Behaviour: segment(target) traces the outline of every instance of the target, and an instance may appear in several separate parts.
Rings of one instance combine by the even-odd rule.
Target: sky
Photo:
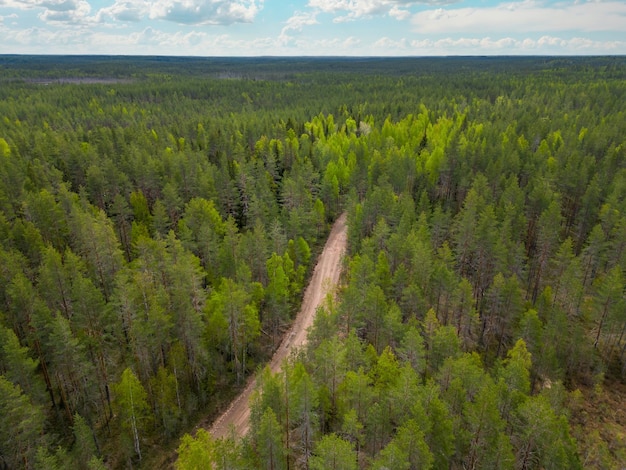
[[[196,0],[0,0],[0,54],[101,54],[124,55],[227,56],[436,56],[459,55],[626,55],[626,0],[512,0]]]

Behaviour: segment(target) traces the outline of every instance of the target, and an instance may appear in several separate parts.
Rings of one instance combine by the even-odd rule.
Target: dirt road
[[[344,212],[334,224],[322,253],[319,257],[309,284],[305,291],[300,311],[269,364],[272,371],[277,373],[281,365],[292,349],[300,347],[306,342],[308,328],[312,325],[315,314],[318,307],[337,284],[341,273],[342,258],[346,248],[347,238],[346,215]],[[253,376],[248,382],[246,387],[238,397],[232,402],[228,408],[210,427],[210,433],[216,438],[224,437],[232,426],[237,435],[243,436],[248,432],[250,415],[249,402],[250,396],[256,385],[256,381]]]

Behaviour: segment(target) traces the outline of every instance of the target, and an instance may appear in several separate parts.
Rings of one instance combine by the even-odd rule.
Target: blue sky
[[[392,56],[472,55],[547,55],[626,54],[626,0],[515,0],[509,1],[487,0],[125,0],[0,0],[0,53],[47,54],[114,54],[220,56],[299,56],[303,55]]]

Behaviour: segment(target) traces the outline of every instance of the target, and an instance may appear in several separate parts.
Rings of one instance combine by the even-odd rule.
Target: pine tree
[[[31,402],[27,395],[24,395],[19,385],[14,385],[0,374],[0,416],[2,416],[2,426],[0,426],[0,454],[4,463],[9,468],[23,468],[28,469],[35,468],[35,454],[38,446],[42,439],[44,427],[44,417],[42,409]]]
[[[327,434],[318,443],[315,449],[314,455],[310,458],[310,470],[357,470],[356,454],[349,442],[342,439],[335,434]]]
[[[178,458],[175,464],[176,470],[201,470],[209,468],[213,468],[216,462],[215,455],[215,450],[216,444],[209,433],[203,429],[199,429],[196,434],[195,438],[188,434],[186,434],[181,438],[181,442],[177,450]]]
[[[114,402],[113,400],[114,409],[124,432],[126,438],[131,441],[136,457],[141,461],[142,457],[141,448],[141,443],[142,435],[147,432],[148,425],[152,419],[152,417],[147,399],[147,394],[143,386],[134,373],[130,368],[126,368],[123,373],[118,383],[113,384]]]
[[[286,454],[282,439],[283,434],[281,430],[280,425],[274,412],[271,408],[267,408],[261,418],[255,439],[257,451],[259,455],[259,463],[258,467],[267,470],[281,470],[286,468]]]

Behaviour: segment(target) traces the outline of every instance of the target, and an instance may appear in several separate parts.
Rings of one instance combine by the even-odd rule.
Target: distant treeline
[[[304,74],[310,77],[328,73],[337,74],[363,74],[367,76],[415,76],[431,74],[473,74],[477,72],[523,74],[545,71],[552,73],[578,71],[588,68],[602,69],[603,73],[610,75],[623,73],[624,58],[620,56],[588,56],[584,57],[558,56],[489,57],[483,56],[421,58],[417,57],[259,57],[184,57],[162,56],[40,55],[0,55],[0,69],[3,78],[34,78],[91,77],[144,78],[152,74],[170,74],[189,77],[200,76],[287,80]],[[330,76],[331,80],[338,77]]]

